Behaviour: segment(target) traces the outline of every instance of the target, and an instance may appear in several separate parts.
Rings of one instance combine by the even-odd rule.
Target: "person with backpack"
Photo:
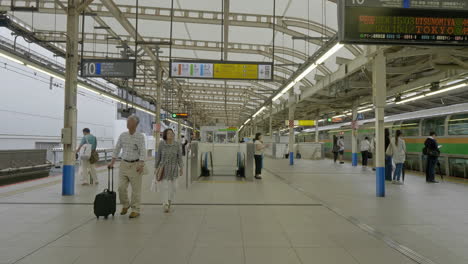
[[[394,139],[392,139],[386,152],[386,155],[391,156],[396,166],[392,181],[393,184],[404,184],[400,180],[404,164],[406,157],[406,146],[405,141],[401,138],[402,134],[401,130],[397,130]]]
[[[83,132],[83,137],[77,150],[76,149],[76,153],[79,153],[82,148],[88,145],[91,145],[91,149],[90,156],[85,156],[87,157],[81,156],[80,168],[82,185],[89,185],[89,175],[90,173],[94,184],[97,185],[99,184],[97,176],[95,164],[99,158],[97,151],[96,153],[97,144],[97,140],[95,136],[91,134],[89,128],[85,128],[81,131]]]
[[[423,150],[423,154],[427,156],[426,177],[426,182],[429,183],[438,183],[435,179],[435,167],[438,161],[438,156],[439,158],[440,154],[439,146],[436,140],[436,133],[432,131],[429,136],[424,143],[425,147]]]
[[[367,167],[369,155],[371,149],[371,145],[369,141],[369,139],[367,136],[361,141],[360,146],[360,148],[362,156],[362,165],[364,168]]]

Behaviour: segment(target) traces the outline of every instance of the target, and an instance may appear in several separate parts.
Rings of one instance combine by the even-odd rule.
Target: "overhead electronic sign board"
[[[136,78],[136,61],[133,59],[82,59],[81,72],[81,77],[99,77],[103,78],[107,77],[118,78]]]
[[[171,69],[170,76],[174,78],[183,78],[206,79],[235,80],[262,80],[269,81],[273,80],[273,63],[257,62],[245,62],[223,61],[171,61]]]
[[[315,121],[313,120],[294,120],[294,126],[313,126],[315,125]],[[291,124],[289,120],[285,120],[285,125]]]
[[[422,45],[468,45],[468,0],[344,0],[339,2],[338,13],[339,23],[339,40],[341,43],[358,44],[372,44],[405,45],[413,44]]]
[[[188,118],[189,116],[189,114],[187,113],[173,113],[172,116],[172,118]]]

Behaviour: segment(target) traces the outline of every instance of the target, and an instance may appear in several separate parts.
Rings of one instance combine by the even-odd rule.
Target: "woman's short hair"
[[[173,130],[170,128],[168,128],[164,130],[163,133],[162,138],[163,136],[163,140],[167,140],[167,133],[170,131],[175,134]]]

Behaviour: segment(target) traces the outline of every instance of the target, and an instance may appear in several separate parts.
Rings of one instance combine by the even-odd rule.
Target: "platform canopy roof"
[[[79,46],[83,58],[110,58],[137,57],[138,66],[137,78],[126,83],[118,79],[106,80],[131,91],[148,100],[155,100],[157,83],[156,73],[158,65],[164,67],[162,107],[171,112],[189,112],[198,124],[222,123],[239,126],[264,107],[272,106],[276,126],[281,126],[285,119],[287,108],[287,93],[275,101],[271,101],[321,50],[333,47],[336,42],[337,24],[337,6],[335,1],[320,0],[114,0],[84,0],[85,13],[80,19],[80,40],[84,35],[84,44]],[[291,89],[297,98],[297,119],[313,119],[346,113],[355,101],[362,109],[372,104],[372,68],[369,63],[377,47],[346,45],[317,67]],[[406,91],[416,94],[424,89],[432,82],[440,80],[463,80],[467,65],[464,61],[468,54],[464,48],[396,47],[380,47],[388,55],[387,78],[390,103],[396,95],[405,98]],[[275,64],[273,81],[233,81],[182,79],[169,79],[168,74],[169,59],[249,61],[271,62]],[[44,46],[55,52],[65,49],[67,0],[40,0],[37,12],[11,10],[11,1],[0,1],[0,11],[4,11],[30,34]],[[440,97],[432,97],[402,105],[389,104],[388,113],[394,113],[428,107],[440,104]],[[453,96],[447,96],[444,103],[449,104],[465,100],[461,89]],[[35,6],[36,0],[21,0],[13,2],[16,7]],[[270,112],[266,110],[256,117],[266,120]],[[171,42],[171,52],[168,45],[157,45],[162,42]],[[344,74],[340,67],[351,69]],[[84,16],[84,32],[81,30]]]

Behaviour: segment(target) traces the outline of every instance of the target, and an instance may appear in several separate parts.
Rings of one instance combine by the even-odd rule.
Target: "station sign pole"
[[[372,75],[373,73],[373,98],[375,109],[375,138],[376,146],[374,158],[375,158],[376,176],[376,197],[385,197],[385,153],[384,130],[384,110],[386,102],[386,59],[382,49],[378,49],[376,56],[374,58]]]
[[[353,104],[352,113],[352,123],[353,121],[352,130],[352,166],[356,167],[358,164],[358,155],[357,136],[358,131],[357,128],[357,105],[358,105],[356,100]]]
[[[294,127],[294,120],[296,104],[295,100],[295,96],[293,91],[292,89],[289,95],[289,163],[290,165],[294,165],[294,146],[295,142]]]
[[[77,85],[78,63],[78,34],[79,18],[77,8],[79,4],[80,0],[68,0],[67,17],[67,32],[66,55],[65,83],[64,96],[64,127],[62,131],[63,157],[62,191],[62,195],[74,195],[75,183],[75,163],[76,159],[75,154],[77,135]]]

